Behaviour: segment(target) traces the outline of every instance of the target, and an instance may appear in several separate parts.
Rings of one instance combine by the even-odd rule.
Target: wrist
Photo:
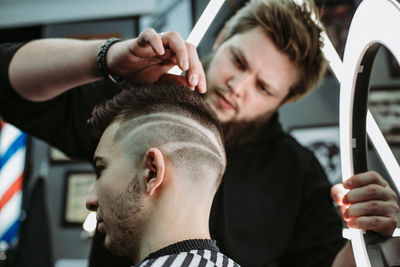
[[[103,45],[101,47],[97,56],[97,67],[99,71],[103,77],[110,80],[115,83],[118,83],[121,79],[121,78],[111,73],[107,65],[107,61],[106,60],[108,51],[111,46],[116,43],[120,41],[121,41],[121,39],[115,38],[109,38],[109,39],[105,41]]]

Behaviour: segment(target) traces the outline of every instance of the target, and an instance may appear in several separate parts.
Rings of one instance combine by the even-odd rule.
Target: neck
[[[146,228],[143,233],[139,247],[138,245],[139,250],[134,259],[135,264],[136,263],[140,262],[150,254],[169,245],[182,241],[192,239],[210,239],[209,226],[209,217],[210,209],[207,202],[204,206],[204,197],[203,200],[196,198],[196,201],[187,202],[188,199],[194,199],[193,196],[187,197],[176,198],[177,191],[174,198],[168,197],[161,198],[153,207],[148,217],[149,221],[146,224]],[[211,203],[209,205],[211,208]]]

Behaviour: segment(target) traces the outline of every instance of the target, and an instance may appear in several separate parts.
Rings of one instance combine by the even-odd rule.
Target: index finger
[[[383,186],[387,186],[387,182],[377,173],[373,171],[368,171],[370,172],[366,172],[354,175],[343,182],[343,184],[344,188],[349,189],[360,187],[371,184],[375,184]]]
[[[179,33],[175,32],[167,32],[162,35],[162,41],[165,47],[169,47],[170,50],[176,55],[177,63],[179,67],[182,71],[184,71],[188,70],[189,66],[189,62],[188,53],[186,45],[186,43],[182,38]]]
[[[204,70],[200,60],[198,57],[197,51],[195,46],[189,43],[187,43],[187,49],[189,56],[189,68],[186,74],[188,78],[188,80],[192,88],[193,89],[197,87],[197,90],[201,93],[205,93],[206,91],[206,80]]]
[[[137,44],[142,47],[147,47],[145,46],[150,45],[154,52],[159,55],[164,55],[165,51],[163,44],[161,35],[157,33],[154,29],[149,28],[144,31],[138,36],[137,40]]]

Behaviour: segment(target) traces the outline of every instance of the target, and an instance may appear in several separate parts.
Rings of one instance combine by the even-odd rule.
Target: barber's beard
[[[272,111],[261,115],[251,120],[247,121],[235,121],[235,120],[228,122],[222,124],[224,135],[225,146],[228,148],[248,143],[254,140],[259,134],[261,128],[266,125],[271,117],[276,111]]]
[[[255,139],[259,133],[261,128],[267,124],[269,120],[276,111],[277,110],[272,110],[258,116],[249,120],[237,120],[233,118],[231,121],[221,122],[222,127],[224,136],[224,141],[227,148],[236,146],[248,143]],[[207,100],[207,95],[205,95],[205,99]],[[224,91],[220,89],[219,92]]]
[[[138,249],[143,228],[144,222],[142,201],[139,195],[139,186],[138,177],[134,177],[132,181],[127,186],[125,190],[121,195],[119,199],[115,201],[114,209],[112,209],[113,219],[112,228],[106,237],[105,243],[105,247],[115,254],[135,259],[138,257]]]

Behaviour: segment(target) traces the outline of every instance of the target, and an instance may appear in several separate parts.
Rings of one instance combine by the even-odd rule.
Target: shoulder
[[[302,167],[318,165],[318,161],[312,152],[307,148],[302,145],[289,134],[285,132],[283,132],[277,136],[272,143],[271,141],[264,149],[265,153],[273,153],[274,157],[285,161],[289,161],[293,163],[297,163]]]

